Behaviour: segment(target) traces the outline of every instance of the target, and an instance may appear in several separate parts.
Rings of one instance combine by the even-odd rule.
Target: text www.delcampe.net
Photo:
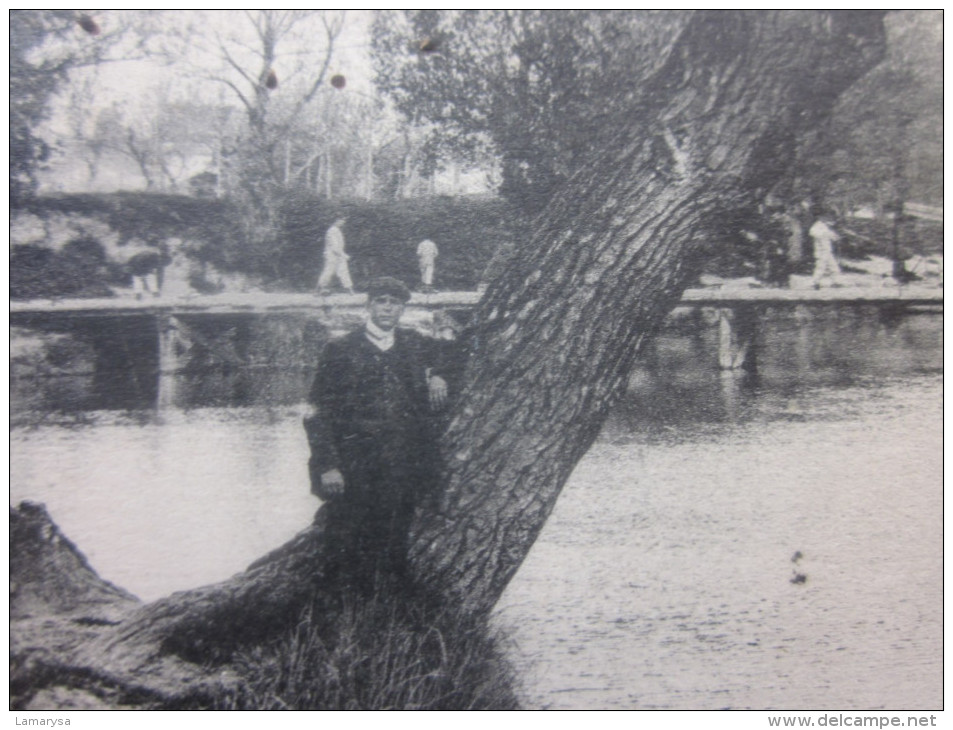
[[[905,717],[898,716],[841,714],[826,714],[818,716],[797,715],[781,716],[768,716],[769,727],[840,727],[863,728],[876,728],[881,729],[891,727],[936,727],[936,715],[909,715]]]

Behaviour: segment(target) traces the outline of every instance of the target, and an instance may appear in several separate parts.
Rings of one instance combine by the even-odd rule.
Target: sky
[[[227,68],[215,46],[217,39],[225,39],[230,52],[241,66],[257,71],[261,61],[247,49],[255,49],[255,35],[245,10],[180,10],[160,12],[161,27],[168,35],[167,43],[175,48],[171,63],[153,59],[113,62],[74,70],[67,85],[52,106],[53,111],[43,128],[45,137],[56,144],[57,151],[46,174],[42,176],[42,191],[112,190],[117,188],[142,187],[143,181],[132,161],[114,158],[93,182],[84,163],[75,153],[76,126],[91,134],[99,113],[115,105],[134,118],[147,119],[159,101],[165,98],[241,106],[238,97],[223,83],[210,81],[202,75],[225,70],[225,75],[241,88],[244,83],[235,71]],[[343,92],[324,86],[322,93],[372,95],[374,91],[370,58],[370,26],[373,15],[370,11],[352,10],[344,13],[344,27],[335,42],[334,54],[326,77],[343,74],[348,82]],[[279,46],[279,57],[274,67],[280,81],[274,97],[293,94],[296,80],[303,84],[305,74],[323,62],[324,30],[316,21],[309,26],[307,22],[297,25],[298,36]],[[117,14],[130,11],[103,11],[95,17],[106,34],[118,21]],[[79,43],[92,41],[77,31]],[[305,71],[295,74],[294,65],[303,64]]]
[[[173,41],[187,38],[185,28],[191,23],[197,36],[191,38],[176,56],[174,63],[163,63],[154,59],[108,63],[72,72],[71,81],[74,85],[94,81],[96,92],[92,110],[104,109],[116,102],[124,103],[149,96],[158,85],[169,84],[179,87],[184,95],[195,93],[204,95],[217,94],[225,85],[202,82],[198,77],[198,69],[220,67],[222,63],[211,50],[214,36],[235,39],[229,46],[238,61],[254,66],[258,61],[248,53],[241,56],[240,44],[244,42],[251,46],[254,40],[245,11],[233,10],[165,11],[163,23],[168,32],[168,19],[182,24],[183,33],[171,33]],[[369,54],[371,11],[346,11],[344,29],[335,43],[334,59],[329,69],[329,76],[339,72],[347,77],[347,90],[362,93],[373,93],[372,72]],[[61,103],[50,127],[64,134],[68,129],[62,118],[65,109]],[[292,61],[287,58],[279,58],[276,69],[280,79],[287,76]],[[318,26],[310,29],[302,25],[304,38],[323,33]],[[324,44],[314,44],[312,58],[321,59]],[[301,49],[294,48],[297,55]]]

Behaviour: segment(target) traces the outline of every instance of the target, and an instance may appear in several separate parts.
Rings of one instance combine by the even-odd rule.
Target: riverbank
[[[44,506],[25,501],[11,511],[11,709],[37,711],[72,709],[337,710],[519,710],[518,679],[502,648],[503,636],[486,623],[422,600],[402,589],[380,589],[372,596],[353,594],[348,587],[331,585],[280,632],[270,625],[258,627],[268,638],[237,631],[229,635],[228,644],[194,658],[163,644],[150,647],[148,627],[143,640],[141,622],[152,608],[128,592],[101,578],[86,558],[50,518]],[[226,627],[232,618],[226,610],[216,616]],[[128,636],[124,627],[139,624],[139,631]]]

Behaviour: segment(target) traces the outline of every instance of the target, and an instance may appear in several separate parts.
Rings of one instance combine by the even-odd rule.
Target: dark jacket
[[[461,361],[454,343],[427,338],[413,330],[396,330],[394,346],[384,353],[369,341],[363,329],[326,344],[309,397],[317,412],[304,421],[312,453],[309,467],[313,493],[320,494],[321,475],[335,468],[344,476],[344,493],[325,502],[315,519],[324,522],[332,557],[327,574],[370,594],[379,589],[383,578],[397,586],[410,586],[407,560],[409,532],[416,507],[435,489],[439,463],[436,446],[442,416],[431,409],[427,375],[441,375],[454,389]]]
[[[317,412],[305,422],[311,453],[312,482],[330,469],[339,469],[345,477],[345,499],[383,499],[410,497],[428,487],[433,478],[434,454],[438,415],[431,410],[426,374],[440,374],[441,344],[412,330],[396,329],[394,346],[385,352],[370,343],[363,329],[327,343],[309,397]]]

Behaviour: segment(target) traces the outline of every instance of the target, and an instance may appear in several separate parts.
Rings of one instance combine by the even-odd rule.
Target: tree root
[[[292,629],[304,608],[323,610],[332,591],[322,590],[324,530],[318,523],[234,577],[215,585],[177,593],[146,605],[127,592],[102,579],[72,542],[62,534],[42,505],[25,502],[11,512],[11,708],[53,709],[70,704],[169,708],[206,705],[240,684],[229,664],[235,651]]]

